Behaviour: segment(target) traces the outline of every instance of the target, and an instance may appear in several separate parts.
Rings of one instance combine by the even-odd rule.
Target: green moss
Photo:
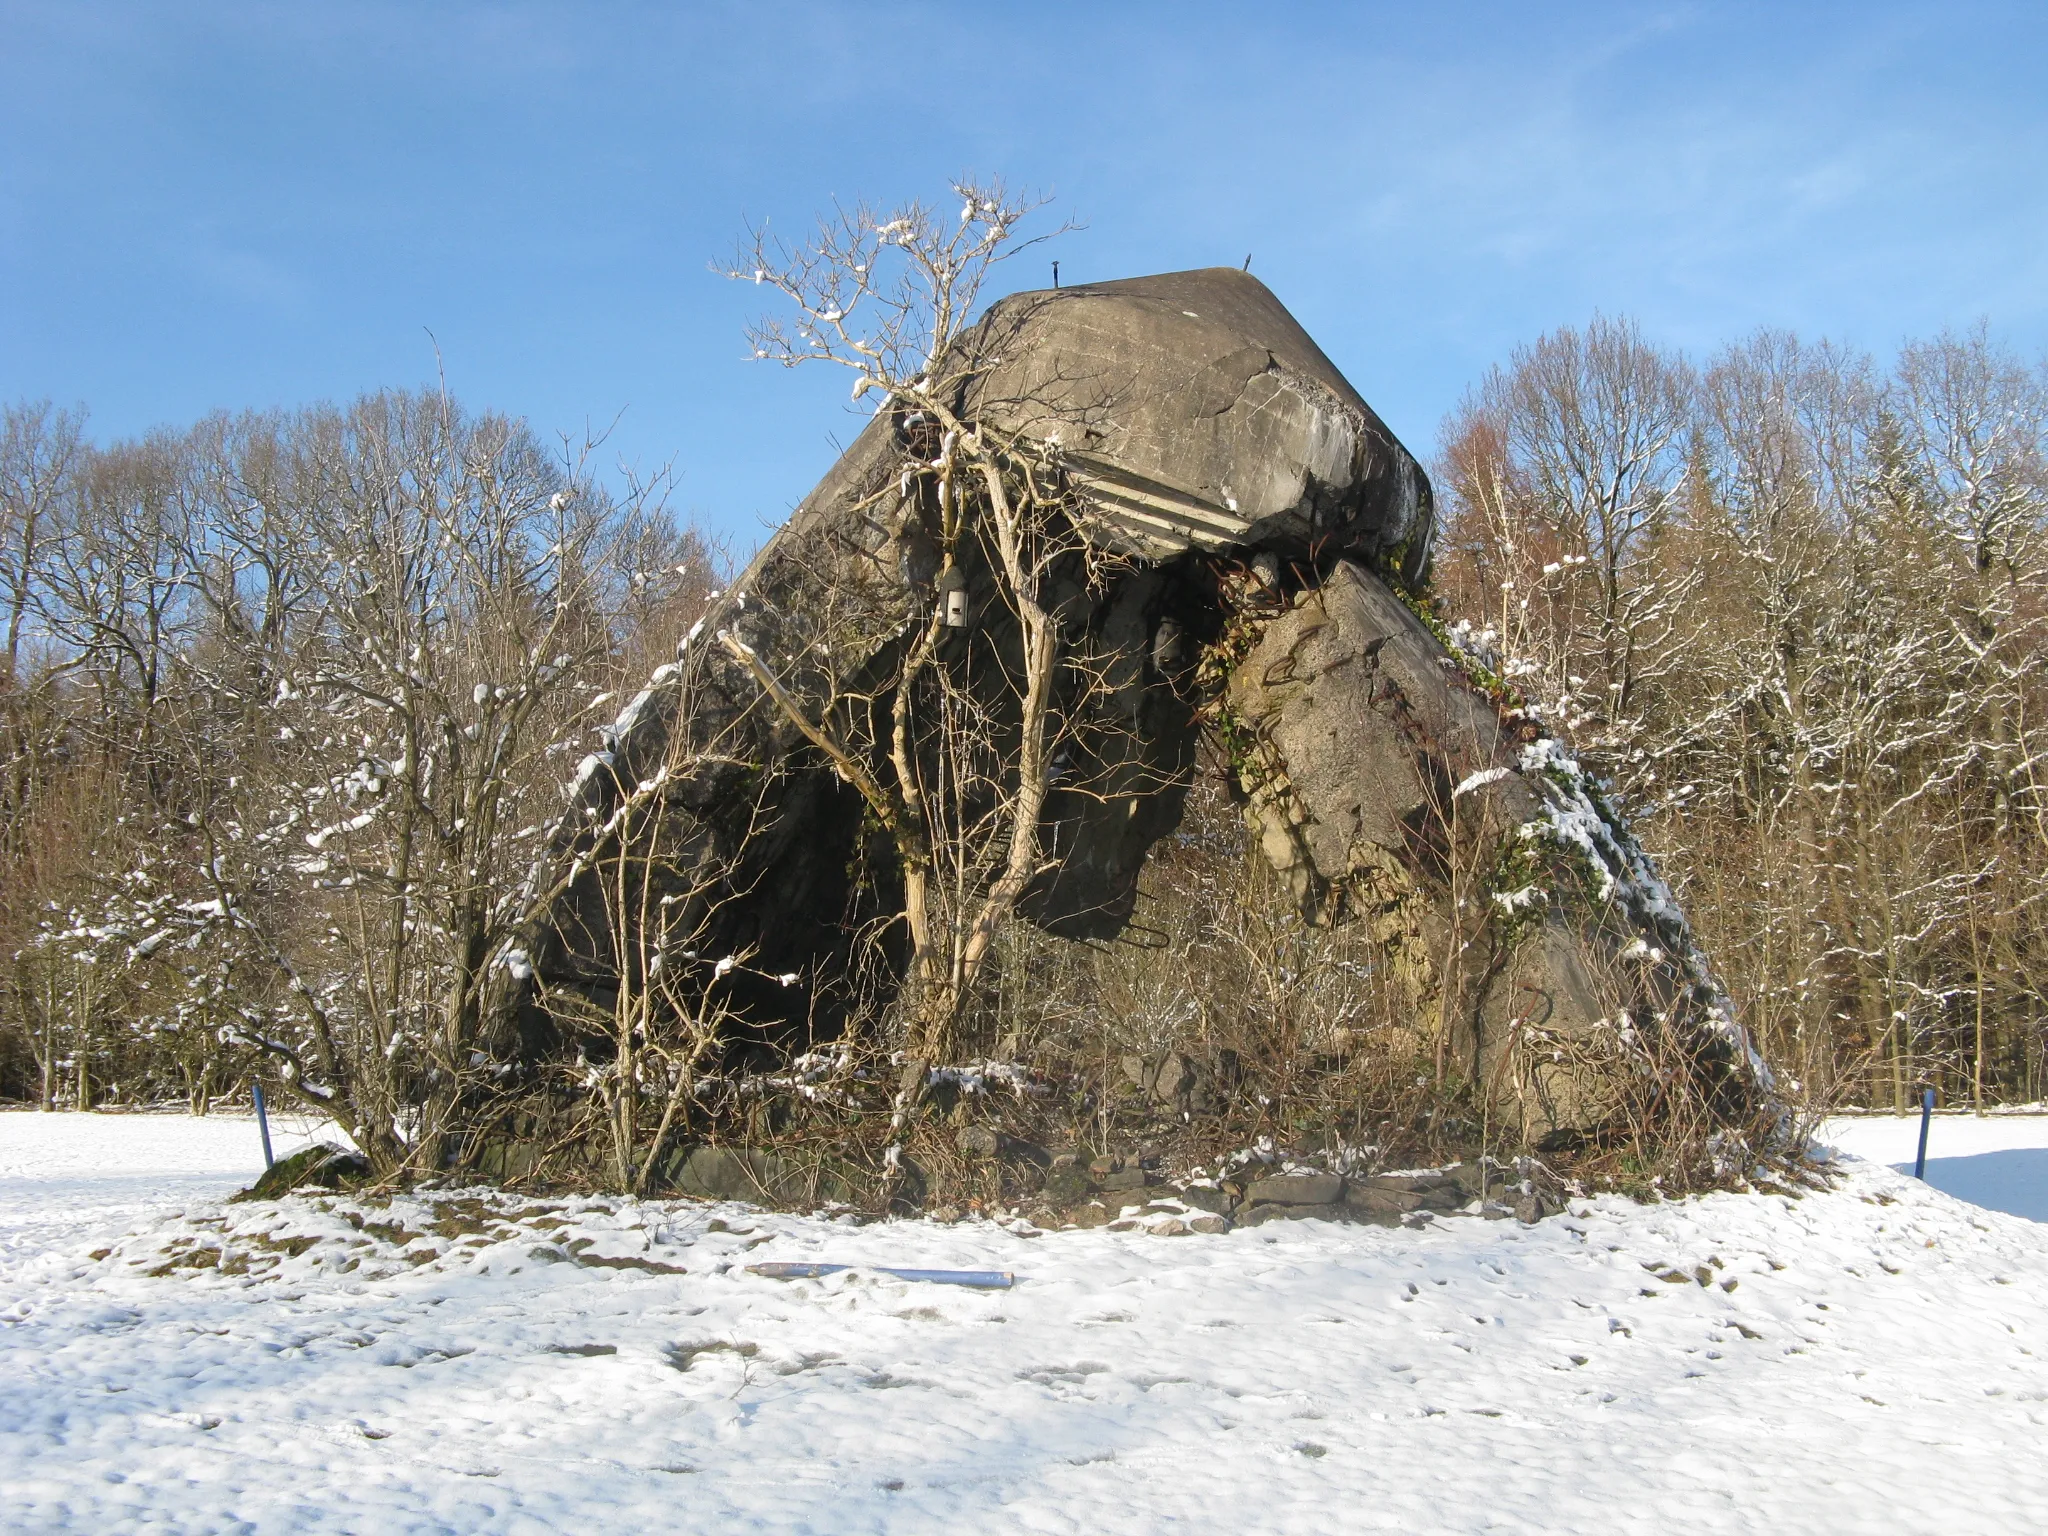
[[[328,1143],[320,1143],[277,1161],[250,1188],[230,1197],[230,1202],[278,1199],[298,1188],[309,1185],[332,1190],[344,1189],[367,1181],[370,1175],[369,1165],[359,1154]]]
[[[1238,787],[1248,794],[1271,775],[1256,732],[1232,709],[1227,692],[1231,676],[1252,652],[1274,615],[1242,610],[1231,616],[1222,633],[1203,649],[1195,670],[1196,686],[1203,699],[1197,714],[1226,758]]]
[[[1430,595],[1427,574],[1419,581],[1411,582],[1405,572],[1416,535],[1412,533],[1395,543],[1382,548],[1369,557],[1368,563],[1385,584],[1405,599],[1428,601]]]
[[[1264,777],[1256,735],[1226,701],[1218,699],[1208,717],[1208,722],[1217,742],[1240,786],[1248,791]]]
[[[1387,583],[1395,595],[1429,630],[1446,652],[1458,660],[1461,673],[1472,685],[1504,712],[1517,712],[1527,709],[1527,700],[1514,685],[1461,650],[1454,644],[1447,626],[1437,612],[1432,594],[1411,591],[1395,580]]]
[[[1512,833],[1500,840],[1494,863],[1482,885],[1492,919],[1503,944],[1514,947],[1541,927],[1553,898],[1546,885],[1554,871],[1539,841]],[[1543,888],[1539,899],[1511,910],[1493,898],[1533,887]]]

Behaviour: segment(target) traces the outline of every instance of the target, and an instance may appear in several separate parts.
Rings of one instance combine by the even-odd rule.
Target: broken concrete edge
[[[1535,739],[1526,742],[1519,768],[1525,778],[1539,771],[1556,794],[1543,794],[1549,814],[1534,834],[1584,861],[1589,875],[1610,880],[1626,914],[1638,927],[1650,927],[1668,940],[1667,951],[1694,988],[1703,1019],[1726,1043],[1759,1090],[1776,1099],[1776,1080],[1738,1016],[1734,1004],[1697,941],[1683,909],[1623,817],[1611,806],[1609,785],[1585,771],[1578,756],[1545,729],[1538,710],[1519,688],[1500,674],[1442,618],[1430,593],[1387,578],[1381,578],[1457,663],[1462,680],[1494,705],[1506,727],[1523,726]],[[1589,818],[1601,831],[1590,847],[1567,829]]]
[[[1664,960],[1673,963],[1690,984],[1699,1019],[1729,1048],[1735,1064],[1765,1096],[1777,1099],[1777,1083],[1699,944],[1679,901],[1623,818],[1608,801],[1606,785],[1585,770],[1575,752],[1547,734],[1524,746],[1518,767],[1524,779],[1537,786],[1544,810],[1543,818],[1519,829],[1525,839],[1540,839],[1557,850],[1578,858],[1601,887],[1600,898],[1617,906],[1635,929],[1657,935]],[[1646,959],[1654,950],[1639,939]]]
[[[1022,438],[1057,442],[1108,524],[1134,552],[1156,556],[1188,549],[1340,547],[1349,555],[1386,555],[1414,580],[1427,568],[1434,532],[1433,496],[1420,465],[1268,287],[1250,274],[1231,268],[1209,268],[1011,295],[996,302],[961,338],[961,352],[973,359],[957,410]],[[1246,423],[1258,422],[1256,462],[1244,452]]]
[[[1607,798],[1606,788],[1528,708],[1511,709],[1471,677],[1467,660],[1428,611],[1358,562],[1339,561],[1319,586],[1285,601],[1248,607],[1235,616],[1213,668],[1228,675],[1228,693],[1210,712],[1261,847],[1311,923],[1344,921],[1359,869],[1382,869],[1427,920],[1444,895],[1393,829],[1412,834],[1414,816],[1442,826],[1450,804],[1479,789],[1505,814],[1479,900],[1501,953],[1534,955],[1539,993],[1551,1006],[1543,1025],[1572,1041],[1611,1031],[1626,1045],[1634,1029],[1675,1025],[1703,1075],[1700,1087],[1771,1113],[1773,1080],[1695,939],[1674,895]],[[1537,1089],[1542,1130],[1591,1131],[1605,1112],[1587,1081],[1569,1084],[1568,1103]],[[1354,742],[1376,740],[1369,725],[1383,715],[1398,729],[1379,761]],[[1498,998],[1479,998],[1477,1015],[1503,1041]],[[1481,1061],[1475,1035],[1473,1076],[1490,1080],[1502,1072],[1500,1061]],[[1368,721],[1362,737],[1333,728],[1352,717]]]

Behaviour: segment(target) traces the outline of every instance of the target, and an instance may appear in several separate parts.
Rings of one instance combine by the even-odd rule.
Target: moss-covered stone
[[[232,1201],[275,1200],[296,1189],[307,1187],[339,1190],[365,1183],[371,1176],[370,1165],[360,1154],[331,1144],[321,1143],[304,1149],[276,1162],[249,1188],[232,1197]]]

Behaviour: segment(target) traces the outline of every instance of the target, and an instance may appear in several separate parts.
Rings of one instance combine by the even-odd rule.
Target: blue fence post
[[[1924,1179],[1924,1174],[1931,1116],[1935,1100],[1935,1089],[1930,1086],[1923,1089],[1922,1108],[1922,1121],[1920,1129],[1914,1174],[1915,1179]]]
[[[252,1094],[255,1112],[258,1123],[266,1169],[275,1165],[269,1129],[264,1095],[260,1085],[252,1083]]]

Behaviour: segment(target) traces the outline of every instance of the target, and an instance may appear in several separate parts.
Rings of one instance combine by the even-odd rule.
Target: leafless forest
[[[519,422],[466,414],[439,395],[385,393],[339,409],[227,418],[100,448],[83,438],[81,417],[44,406],[10,407],[5,422],[5,784],[0,790],[6,978],[2,984],[9,1090],[71,1105],[182,1094],[199,1107],[262,1064],[291,1086],[322,1082],[358,1135],[387,1134],[396,1105],[377,1096],[421,1091],[469,1063],[508,936],[541,899],[543,840],[591,731],[673,646],[716,577],[710,549],[666,515],[659,484],[601,491],[574,450],[551,450]]]
[[[11,405],[0,441],[0,607],[0,1094],[60,1106],[222,1096],[261,1069],[284,1082],[342,1082],[357,1139],[387,1134],[400,1107],[475,1075],[515,935],[550,894],[547,841],[575,767],[644,676],[668,658],[726,572],[714,543],[670,514],[663,487],[594,474],[595,452],[425,394],[382,393],[346,406],[228,418],[99,445],[81,411]],[[1654,345],[1623,320],[1539,338],[1476,385],[1438,442],[1437,609],[1448,630],[1602,771],[1669,873],[1765,1051],[1817,1100],[1897,1104],[1925,1080],[1952,1102],[2040,1099],[2048,1028],[2048,689],[2043,667],[2048,580],[2048,379],[1980,332],[1904,346],[1892,362],[1765,332],[1700,363]],[[1027,1057],[1048,1027],[1111,1076],[1199,1017],[1324,1051],[1361,1031],[1403,1029],[1346,941],[1300,929],[1237,849],[1229,805],[1210,787],[1149,881],[1145,946],[1077,947],[1049,966],[1042,937],[1003,938],[973,1047]]]

